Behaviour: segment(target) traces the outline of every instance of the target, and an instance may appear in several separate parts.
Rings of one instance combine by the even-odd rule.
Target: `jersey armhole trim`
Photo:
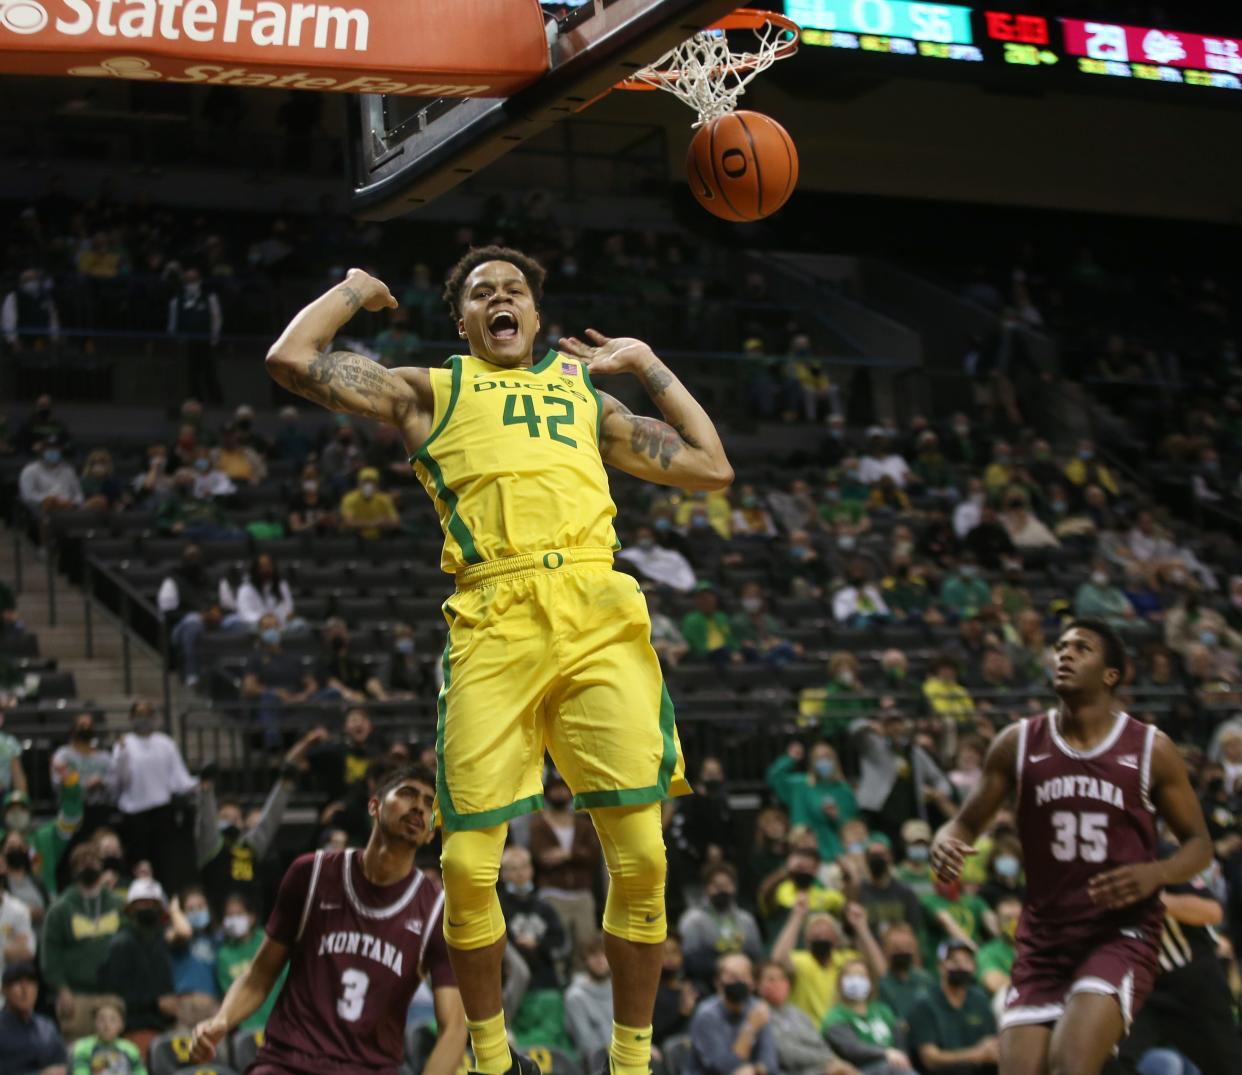
[[[425,962],[426,952],[431,940],[437,921],[441,914],[445,898],[445,893],[443,888],[438,895],[425,924],[422,943],[419,956],[418,970],[420,978],[425,975]]]
[[[1022,777],[1026,754],[1029,728],[1029,718],[1022,718],[1019,722],[1018,739],[1016,752],[1015,775],[1015,810],[1020,809],[1022,789]]]
[[[430,446],[435,439],[441,434],[453,412],[459,396],[462,376],[462,357],[454,354],[448,361],[451,371],[451,384],[449,398],[443,413],[428,437],[415,453],[408,457],[411,467],[422,461],[425,465]],[[433,389],[433,402],[436,395]]]
[[[1155,807],[1150,797],[1151,791],[1151,769],[1152,757],[1157,729],[1155,725],[1148,725],[1145,735],[1140,770],[1140,791],[1142,804],[1150,812],[1155,813]]]
[[[602,457],[602,429],[603,407],[602,401],[598,391],[594,386],[587,367],[585,363],[579,362],[579,366],[586,386],[594,399],[597,410],[596,432],[597,448]]]
[[[321,849],[315,853],[310,880],[308,886],[302,914],[294,942],[300,942],[304,932],[310,913],[315,892],[322,867],[324,853]]]

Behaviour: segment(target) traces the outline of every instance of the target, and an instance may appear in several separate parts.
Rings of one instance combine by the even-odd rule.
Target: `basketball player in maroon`
[[[396,1075],[403,1053],[403,1035],[409,1003],[423,976],[430,979],[440,1037],[425,1067],[433,1075],[449,1075],[457,1069],[466,1045],[465,1017],[442,933],[443,892],[438,884],[415,867],[416,850],[429,841],[436,780],[429,770],[416,766],[398,770],[382,781],[367,805],[374,824],[365,850],[321,851],[298,858],[285,874],[261,946],[247,971],[232,984],[217,1015],[194,1028],[191,1057],[195,1064],[211,1058],[223,1038],[263,1004],[288,960],[289,974],[267,1024],[264,1041],[249,1075]]]
[[[1061,704],[1047,714],[1019,721],[998,735],[986,758],[984,776],[955,817],[937,832],[930,857],[940,879],[954,880],[996,811],[1014,795],[1029,891],[1016,936],[1016,958],[1000,1026],[1000,1075],[1098,1075],[1154,984],[1162,926],[1161,887],[1190,880],[1209,864],[1213,852],[1202,813],[1177,749],[1164,734],[1116,709],[1112,694],[1127,669],[1124,645],[1114,630],[1102,621],[1077,619],[1057,639],[1054,688]],[[1181,844],[1174,856],[1157,861],[1156,818],[1162,818]]]

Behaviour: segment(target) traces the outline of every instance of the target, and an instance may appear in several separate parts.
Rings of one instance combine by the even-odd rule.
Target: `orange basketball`
[[[781,125],[766,115],[751,111],[725,113],[697,130],[688,150],[687,169],[690,187],[698,201],[714,215],[731,222],[755,221],[770,215],[784,204],[794,189],[798,176],[798,158],[792,139]]]

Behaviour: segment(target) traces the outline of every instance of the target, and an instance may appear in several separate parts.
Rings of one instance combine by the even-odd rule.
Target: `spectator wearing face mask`
[[[211,455],[212,469],[223,473],[235,485],[258,485],[265,479],[267,471],[266,462],[249,434],[249,425],[244,430],[235,423],[230,423],[222,429],[218,446]]]
[[[23,503],[35,517],[41,518],[50,513],[78,508],[82,505],[84,498],[78,477],[71,464],[64,460],[59,438],[50,437],[41,443],[38,458],[24,466],[19,475],[19,494]]]
[[[876,996],[871,973],[865,961],[855,958],[843,964],[838,982],[838,999],[827,1012],[822,1023],[823,1036],[836,1054],[867,1075],[893,1075],[914,1070],[909,1057],[898,1047],[902,1036],[899,1016],[884,1002]]]
[[[206,500],[233,496],[237,491],[237,485],[230,473],[220,465],[218,450],[214,451],[205,446],[199,446],[191,463],[195,476],[194,483],[194,494],[197,498]]]
[[[987,906],[995,910],[1003,898],[1014,897],[1021,901],[1025,899],[1025,886],[1023,882],[1023,867],[1020,842],[1013,837],[1006,836],[996,838],[987,857],[987,879],[979,888],[978,895]]]
[[[613,983],[602,934],[597,933],[588,938],[583,948],[584,968],[576,974],[565,992],[565,1028],[571,1040],[581,1056],[591,1057],[608,1047],[612,1037],[613,1017]]]
[[[1164,615],[1164,644],[1188,663],[1197,648],[1202,647],[1212,651],[1218,648],[1242,655],[1242,633],[1229,627],[1221,613],[1201,600],[1197,593],[1187,592]]]
[[[962,499],[954,509],[952,521],[953,532],[958,539],[964,539],[982,521],[982,510],[986,502],[986,491],[981,479],[969,478]]]
[[[117,793],[115,768],[112,753],[99,745],[94,715],[88,709],[74,715],[69,742],[57,748],[51,759],[50,770],[53,788],[60,794],[66,776],[74,774],[83,798],[82,820],[75,833],[75,840],[82,840],[90,837],[96,829],[107,822],[114,807]]]
[[[138,878],[130,886],[126,897],[124,918],[120,928],[111,939],[99,971],[99,981],[103,990],[121,997],[126,1007],[126,1037],[145,1052],[151,1040],[168,1027],[177,1016],[178,1004],[173,982],[171,955],[164,937],[167,902],[162,886],[150,878]]]
[[[38,397],[30,414],[18,429],[14,439],[14,447],[18,455],[25,456],[36,454],[39,445],[50,441],[57,444],[63,449],[70,444],[70,431],[61,418],[53,413],[52,399],[47,393]]]
[[[567,947],[565,928],[554,908],[535,893],[533,861],[528,850],[517,845],[506,849],[502,857],[500,902],[510,941],[518,950],[530,971],[527,997],[535,991],[560,989],[560,981],[556,964]]]
[[[915,1007],[910,1016],[910,1050],[925,1070],[950,1075],[993,1075],[999,1058],[995,1021],[987,995],[976,983],[975,947],[967,941],[951,940],[942,945],[938,954],[939,974],[938,987],[928,991]]]
[[[1012,482],[1014,472],[1011,446],[1006,441],[998,440],[993,443],[991,460],[984,470],[982,481],[985,488],[991,497],[996,497]]]
[[[679,936],[671,931],[664,941],[661,980],[656,994],[652,1024],[652,1039],[654,1047],[661,1048],[667,1039],[685,1032],[701,996],[699,988],[685,973],[683,949]]]
[[[991,605],[991,589],[981,577],[973,553],[965,553],[956,567],[946,574],[940,587],[940,605],[953,620],[965,619],[974,616]]]
[[[884,600],[895,622],[914,626],[922,624],[937,625],[943,622],[943,617],[935,606],[932,591],[921,566],[913,564],[908,553],[894,556],[891,572],[882,579],[880,589]]]
[[[651,644],[663,666],[667,668],[676,668],[689,651],[689,646],[674,620],[664,612],[662,594],[653,586],[647,583],[644,587],[651,624]]]
[[[837,1057],[807,1014],[789,1001],[792,985],[788,972],[778,963],[769,961],[759,965],[758,982],[758,996],[768,1005],[770,1014],[769,1025],[773,1032],[781,1070],[784,1075],[859,1075],[858,1069],[846,1061]]]
[[[281,737],[281,713],[284,706],[300,703],[312,698],[319,688],[314,676],[305,671],[299,658],[282,650],[280,620],[274,613],[265,613],[260,617],[254,651],[244,667],[240,693],[243,699],[257,703],[257,717],[263,740],[269,746],[279,744]]]
[[[731,521],[731,529],[734,539],[774,539],[778,533],[771,515],[764,506],[758,495],[754,485],[742,485],[738,491],[736,500],[737,506],[732,512]]]
[[[246,896],[234,892],[225,900],[221,922],[221,941],[217,950],[216,965],[217,985],[222,994],[247,970],[267,935],[257,921],[253,905]],[[284,983],[289,968],[286,962],[266,999],[249,1017],[239,1024],[239,1029],[256,1030],[264,1027]]]
[[[340,503],[340,520],[343,529],[356,532],[365,540],[378,540],[383,534],[394,532],[400,527],[400,517],[391,495],[379,489],[379,473],[374,467],[362,467],[358,473],[358,486],[344,495]]]
[[[165,733],[157,730],[154,706],[148,701],[138,700],[130,707],[131,730],[121,735],[114,748],[118,793],[117,805],[123,817],[122,827],[131,862],[151,861],[157,878],[172,876],[180,861],[173,806],[174,797],[192,792],[198,783],[189,773],[176,742]]]
[[[28,784],[21,758],[23,751],[21,741],[9,733],[0,731],[0,794],[6,795],[12,791],[27,792]],[[3,723],[3,713],[0,711],[0,727]]]
[[[388,698],[382,683],[371,666],[356,658],[350,652],[350,632],[344,620],[338,617],[331,617],[325,623],[323,631],[323,646],[315,671],[320,697],[342,699],[352,705],[361,705],[370,700],[384,701]]]
[[[887,968],[886,973],[878,980],[876,996],[895,1012],[901,1022],[906,1023],[913,1008],[926,990],[935,987],[936,978],[922,966],[920,960],[920,941],[913,928],[903,922],[892,926],[884,937],[883,949]]]
[[[273,557],[267,553],[260,553],[254,559],[236,595],[237,615],[240,623],[252,630],[257,629],[260,619],[267,613],[275,615],[282,633],[298,633],[307,630],[306,622],[296,616],[293,596],[288,581],[283,576]]]
[[[693,784],[696,794],[679,799],[667,825],[670,915],[681,911],[680,895],[685,888],[699,882],[703,867],[724,861],[734,842],[734,819],[727,794],[723,764],[716,756],[708,755],[701,760],[697,781]]]
[[[822,688],[804,688],[799,696],[799,723],[803,725],[817,724],[820,736],[830,740],[837,740],[844,736],[851,722],[873,712],[876,706],[876,698],[862,685],[857,657],[851,652],[842,650],[832,654],[828,662],[828,683]]]
[[[833,594],[832,606],[834,618],[837,623],[850,627],[863,627],[874,624],[887,622],[891,617],[880,587],[872,581],[870,565],[865,560],[856,559],[848,566],[846,574],[847,583]]]
[[[196,870],[203,886],[211,913],[220,916],[227,894],[240,894],[257,904],[262,892],[261,866],[283,821],[290,797],[295,789],[308,751],[328,738],[326,729],[318,728],[307,733],[286,753],[281,770],[253,824],[247,826],[239,802],[228,800],[217,802],[214,782],[205,771],[197,786]]]
[[[89,1033],[91,1008],[104,991],[98,974],[112,937],[120,927],[124,900],[104,884],[101,856],[95,844],[79,844],[69,854],[71,882],[49,909],[44,923],[41,965],[45,984],[55,997],[57,1017],[63,1030],[71,1039]]]
[[[171,493],[173,489],[172,473],[168,465],[167,447],[162,444],[152,444],[147,447],[147,466],[133,477],[130,485],[131,495],[140,507],[158,507]]]
[[[821,740],[812,744],[805,773],[796,771],[806,757],[806,749],[800,740],[791,740],[784,754],[776,759],[767,770],[766,781],[779,801],[788,809],[790,822],[795,825],[805,825],[816,835],[822,860],[833,861],[841,853],[840,826],[858,815],[858,806],[852,788],[844,778],[836,750],[830,743]]]
[[[1003,519],[991,505],[985,504],[981,509],[979,521],[965,536],[962,541],[963,559],[968,552],[972,562],[989,571],[1001,570],[1007,560],[1013,560],[1018,550],[1018,546],[1008,525],[1008,515]],[[1015,502],[1025,494],[1015,493]]]
[[[80,483],[84,498],[82,510],[104,511],[121,509],[127,505],[129,498],[124,486],[115,476],[111,453],[104,449],[96,449],[87,456],[80,477]]]
[[[169,927],[165,936],[171,954],[174,988],[179,1004],[178,1022],[184,1025],[193,1025],[217,1012],[221,994],[215,973],[218,945],[206,896],[201,886],[191,885],[171,901],[169,909]]]
[[[183,271],[181,292],[169,300],[167,330],[170,336],[180,336],[183,341],[191,395],[210,403],[220,403],[222,396],[216,362],[216,356],[223,325],[222,309],[216,292],[204,288],[200,271],[191,267]]]
[[[754,960],[763,958],[763,947],[758,924],[751,913],[737,905],[737,872],[730,864],[722,862],[707,866],[703,873],[704,897],[701,903],[685,911],[678,922],[678,931],[683,949],[686,973],[690,979],[706,987],[714,980],[718,960],[729,953],[742,952]]]
[[[688,1075],[779,1075],[779,1059],[773,1034],[769,1024],[770,1012],[766,1003],[753,997],[754,977],[751,959],[741,954],[731,954],[721,959],[717,972],[717,994],[703,1001],[696,1010],[690,1025],[692,1048],[687,1060]]]
[[[35,959],[37,939],[32,923],[30,910],[26,903],[5,888],[0,888],[0,971],[8,965]]]
[[[904,923],[913,927],[917,932],[923,930],[923,916],[918,896],[897,877],[894,870],[892,849],[889,840],[880,833],[870,834],[866,850],[867,876],[857,882],[857,900],[866,909],[869,925],[876,935],[882,936],[895,924]]]
[[[722,536],[713,526],[706,505],[696,502],[690,514],[686,535],[687,557],[697,573],[712,575],[719,573],[721,569],[738,566],[744,561],[741,553],[732,548],[730,540]]]
[[[1005,495],[1005,510],[1002,517],[1002,522],[1014,547],[1024,553],[1041,549],[1060,548],[1060,542],[1042,521],[1031,511],[1029,499],[1024,491],[1010,488]]]
[[[1064,468],[1065,476],[1075,488],[1080,490],[1091,484],[1098,485],[1114,499],[1121,494],[1115,478],[1107,466],[1098,460],[1094,442],[1088,439],[1078,441],[1075,457],[1067,462]]]
[[[165,536],[182,536],[192,540],[224,540],[243,536],[243,532],[233,524],[220,505],[212,498],[200,497],[195,494],[196,474],[194,470],[182,468],[173,473],[173,491],[160,506],[156,515],[156,528]]]
[[[9,893],[24,904],[30,912],[32,921],[36,927],[41,927],[50,902],[49,893],[36,872],[30,844],[24,831],[10,830],[5,834],[2,846],[4,861],[4,885]]]
[[[278,413],[278,423],[277,432],[272,442],[270,455],[274,459],[291,462],[300,467],[314,448],[314,441],[299,424],[299,415],[296,407],[290,405],[281,408]]]
[[[936,940],[963,942],[970,945],[972,952],[985,937],[997,935],[998,927],[994,912],[978,894],[965,890],[960,879],[949,883],[938,879],[934,883],[933,894],[923,900],[923,910],[931,925],[931,932]]]
[[[586,812],[576,813],[572,808],[572,794],[560,774],[552,773],[545,782],[544,809],[533,816],[530,826],[530,852],[535,865],[535,878],[540,898],[555,910],[564,924],[569,938],[571,960],[576,968],[581,967],[586,941],[596,933],[596,908],[593,885],[600,868],[602,853],[598,838]]]
[[[677,550],[658,545],[653,527],[641,526],[636,532],[635,544],[622,549],[617,555],[635,568],[641,578],[680,593],[689,593],[696,585],[696,575],[688,560]]]
[[[43,352],[55,346],[60,337],[60,322],[58,310],[51,292],[51,283],[38,268],[27,268],[20,273],[17,288],[7,293],[0,307],[0,330],[13,353],[29,351]]]
[[[691,657],[701,660],[708,660],[723,665],[742,662],[744,658],[733,632],[729,617],[720,609],[717,591],[712,583],[703,580],[694,587],[695,608],[684,617],[680,628],[689,648]]]
[[[1078,586],[1074,599],[1074,613],[1077,617],[1098,618],[1103,619],[1115,627],[1134,619],[1136,612],[1123,591],[1112,582],[1107,561],[1097,558],[1093,563],[1090,577]]]
[[[426,687],[424,669],[416,655],[416,642],[414,629],[409,624],[398,624],[392,631],[392,649],[389,655],[387,696],[390,700],[413,699],[421,695]]]
[[[4,1008],[0,1013],[0,1071],[17,1075],[38,1072],[42,1075],[67,1075],[66,1050],[61,1033],[51,1019],[35,1011],[39,990],[39,975],[32,962],[18,962],[6,968],[2,977]]]
[[[181,562],[162,582],[157,595],[157,604],[170,630],[169,640],[180,655],[183,675],[187,686],[195,686],[199,680],[198,642],[205,629],[239,626],[244,622],[235,614],[225,614],[227,592],[224,581],[213,582],[204,564],[200,546],[192,543],[182,549]]]
[[[709,491],[697,490],[684,497],[676,506],[673,518],[674,524],[684,530],[691,530],[693,523],[693,518],[696,513],[706,513],[709,525],[723,541],[728,541],[731,537],[731,519],[732,509],[727,494],[721,491]]]
[[[325,498],[318,471],[311,465],[303,469],[299,490],[288,504],[287,526],[290,533],[295,534],[307,533],[324,535],[336,532],[339,524],[338,514]]]
[[[994,904],[1000,929],[999,934],[984,944],[978,951],[978,980],[990,997],[994,997],[1009,987],[1015,955],[1015,936],[1023,904],[1022,897],[1016,894],[1001,895]]]
[[[968,690],[958,682],[959,669],[957,660],[951,654],[944,654],[935,659],[929,673],[922,686],[922,692],[932,712],[939,717],[950,719],[959,724],[968,723],[974,716],[975,704]]]
[[[802,655],[802,647],[784,637],[781,623],[768,610],[762,584],[756,581],[749,581],[743,584],[739,604],[741,609],[731,618],[731,630],[747,661],[760,661],[776,667],[790,663]]]
[[[872,830],[882,831],[892,841],[905,821],[913,817],[926,821],[930,804],[939,804],[946,813],[952,813],[952,788],[934,757],[914,739],[912,722],[901,712],[893,710],[884,714],[882,720],[862,719],[854,721],[850,730],[860,757],[860,776],[856,793],[859,805]]]

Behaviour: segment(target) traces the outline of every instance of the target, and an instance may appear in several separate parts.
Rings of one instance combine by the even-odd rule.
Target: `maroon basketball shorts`
[[[1120,1007],[1126,1031],[1152,989],[1158,969],[1158,949],[1139,929],[1124,929],[1076,943],[1042,946],[1019,942],[1011,979],[1000,1021],[1000,1030],[1015,1026],[1054,1023],[1060,1018],[1070,997],[1081,992],[1115,996]]]

